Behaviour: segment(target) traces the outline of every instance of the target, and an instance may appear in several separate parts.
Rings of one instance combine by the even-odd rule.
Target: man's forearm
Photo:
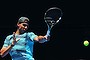
[[[14,45],[10,45],[8,47],[4,47],[0,50],[0,54],[2,58],[3,57],[7,55],[13,46]]]

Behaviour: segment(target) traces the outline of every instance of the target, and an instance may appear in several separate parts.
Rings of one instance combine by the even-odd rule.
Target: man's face
[[[29,24],[27,23],[21,23],[16,25],[18,26],[18,27],[21,32],[25,32],[29,27]]]

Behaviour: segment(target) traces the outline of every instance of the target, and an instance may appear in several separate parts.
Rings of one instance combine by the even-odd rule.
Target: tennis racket
[[[61,9],[57,7],[52,7],[50,8],[46,11],[44,15],[44,19],[48,27],[47,33],[46,36],[50,36],[50,32],[54,25],[55,26],[58,22],[59,24],[59,22],[61,19],[63,14]]]

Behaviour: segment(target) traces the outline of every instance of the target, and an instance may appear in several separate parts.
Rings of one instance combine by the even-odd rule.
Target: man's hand
[[[19,39],[20,41],[20,39],[19,37],[16,41],[15,32],[13,32],[13,41],[11,45],[15,45],[16,44]]]
[[[39,36],[39,43],[43,43],[46,42],[50,40],[50,36],[47,37],[46,35],[44,36]]]

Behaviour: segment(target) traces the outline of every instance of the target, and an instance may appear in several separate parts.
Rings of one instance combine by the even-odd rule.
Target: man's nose
[[[26,29],[29,27],[25,26]]]

